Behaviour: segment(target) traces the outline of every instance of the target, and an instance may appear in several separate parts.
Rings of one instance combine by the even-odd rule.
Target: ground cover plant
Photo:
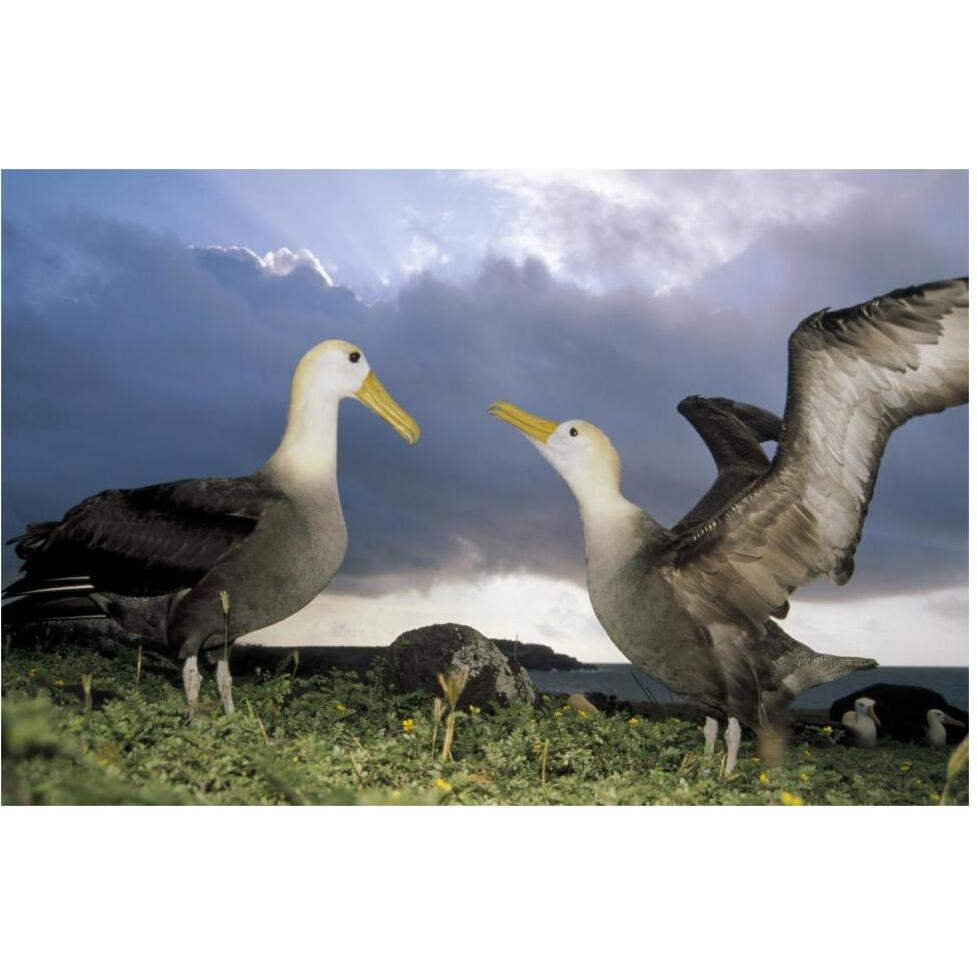
[[[966,774],[947,782],[949,751],[884,741],[878,750],[853,750],[838,744],[838,732],[812,725],[796,733],[781,765],[763,768],[747,741],[733,777],[721,777],[722,755],[703,757],[701,729],[689,722],[584,712],[570,707],[564,697],[543,697],[537,707],[455,710],[425,694],[393,695],[387,690],[382,663],[367,672],[337,670],[303,679],[286,665],[280,673],[235,677],[236,713],[223,716],[210,669],[202,691],[200,713],[189,723],[178,667],[160,656],[116,646],[111,649],[48,641],[40,647],[18,647],[8,639],[3,654],[3,802],[10,804],[647,804],[802,805],[968,803]],[[449,713],[455,713],[448,752],[444,742]]]

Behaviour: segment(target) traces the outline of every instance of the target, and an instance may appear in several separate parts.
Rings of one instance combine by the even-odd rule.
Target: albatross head
[[[856,712],[860,715],[869,717],[877,728],[881,728],[881,723],[874,709],[875,701],[867,697],[863,697],[856,700],[854,704]]]
[[[927,720],[930,725],[938,724],[939,725],[953,725],[964,728],[966,724],[949,715],[938,709],[930,709],[927,713]]]
[[[335,403],[344,398],[353,397],[384,419],[411,445],[419,439],[420,431],[414,419],[401,408],[385,389],[371,368],[364,354],[357,346],[342,340],[328,340],[313,347],[300,360],[293,377],[291,403],[292,409],[300,411],[313,410],[328,402]]]
[[[564,479],[581,504],[598,503],[604,499],[620,498],[620,459],[610,440],[599,428],[584,420],[570,420],[559,423],[530,414],[508,402],[495,402],[489,406],[487,413],[516,427]]]

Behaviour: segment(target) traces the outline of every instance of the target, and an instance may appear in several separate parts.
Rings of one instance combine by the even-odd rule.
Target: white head
[[[584,420],[570,420],[559,423],[530,414],[509,403],[496,401],[487,409],[491,415],[512,425],[524,433],[529,441],[564,479],[582,507],[620,498],[620,458],[608,437],[597,427]]]
[[[866,716],[873,721],[877,728],[881,728],[881,723],[874,709],[875,701],[867,697],[863,697],[856,700],[854,704],[856,712],[861,716]]]
[[[953,725],[961,727],[965,727],[964,723],[938,709],[929,709],[926,715],[929,725]]]
[[[318,418],[329,416],[329,410],[343,398],[354,397],[389,423],[409,443],[413,444],[419,437],[419,430],[415,421],[389,395],[371,369],[365,355],[357,346],[342,340],[328,340],[317,345],[303,355],[293,374],[289,421],[290,427],[294,424],[313,429]]]

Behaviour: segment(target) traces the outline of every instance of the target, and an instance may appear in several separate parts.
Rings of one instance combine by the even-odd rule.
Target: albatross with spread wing
[[[388,394],[356,345],[332,339],[310,349],[294,371],[286,431],[276,451],[260,469],[244,477],[190,479],[133,489],[111,490],[89,497],[68,511],[61,521],[30,525],[13,543],[24,562],[21,579],[4,590],[3,598],[19,598],[4,607],[5,617],[15,620],[110,617],[129,631],[162,642],[184,659],[183,679],[191,715],[196,707],[201,680],[196,659],[201,651],[223,649],[227,642],[286,618],[308,604],[329,582],[343,561],[348,539],[337,486],[337,425],[340,400],[353,397],[378,414],[412,445],[419,437],[418,425]],[[225,655],[217,663],[217,680],[224,711],[232,712],[231,677]]]
[[[671,532],[620,494],[620,458],[604,433],[584,420],[552,422],[500,401],[490,406],[489,413],[516,426],[565,480],[578,502],[584,527],[588,589],[598,619],[625,656],[674,691],[757,730],[772,755],[781,747],[786,706],[796,693],[778,676],[764,638],[769,617],[786,612],[790,593],[821,574],[840,585],[848,581],[884,448],[893,430],[911,418],[968,402],[969,281],[964,278],[901,289],[849,309],[818,312],[801,322],[790,338],[787,401],[778,451],[770,467],[727,500],[714,515],[679,532]]]
[[[757,406],[719,397],[690,396],[679,402],[677,409],[697,431],[713,457],[718,472],[713,484],[693,509],[671,528],[673,535],[694,530],[714,517],[741,491],[766,472],[770,463],[761,445],[766,441],[779,442],[782,430],[782,418]],[[821,654],[795,639],[771,619],[766,621],[761,653],[771,660],[774,678],[785,685],[794,695],[859,670],[875,668],[878,662],[868,658]],[[726,754],[724,772],[729,775],[735,767],[741,736],[739,720],[729,715],[725,734]],[[718,717],[708,716],[704,729],[707,756],[712,754],[718,734]],[[786,617],[787,604],[773,613],[779,617]]]

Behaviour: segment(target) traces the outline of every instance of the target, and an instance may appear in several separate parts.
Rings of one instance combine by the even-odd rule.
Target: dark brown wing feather
[[[823,573],[839,584],[848,580],[884,447],[892,431],[911,417],[944,409],[968,401],[968,280],[957,279],[894,292],[851,309],[818,313],[801,322],[789,341],[788,395],[781,444],[770,470],[734,499],[714,519],[670,543],[668,557],[674,586],[700,621],[760,631],[771,610],[782,605],[794,588]]]
[[[22,578],[3,594],[8,597],[29,592],[48,582],[89,580],[94,589],[129,595],[159,594],[194,584],[220,559],[240,545],[251,534],[265,508],[281,497],[274,488],[254,477],[217,479],[192,479],[128,490],[109,490],[84,500],[67,512],[61,522],[35,525],[16,541],[16,551],[25,561]]]
[[[716,463],[717,477],[706,493],[672,528],[672,533],[678,535],[688,533],[719,514],[732,499],[768,470],[771,462],[761,447],[761,441],[779,439],[781,418],[761,408],[727,399],[691,396],[682,400],[677,406],[678,411],[689,421],[703,440]]]

